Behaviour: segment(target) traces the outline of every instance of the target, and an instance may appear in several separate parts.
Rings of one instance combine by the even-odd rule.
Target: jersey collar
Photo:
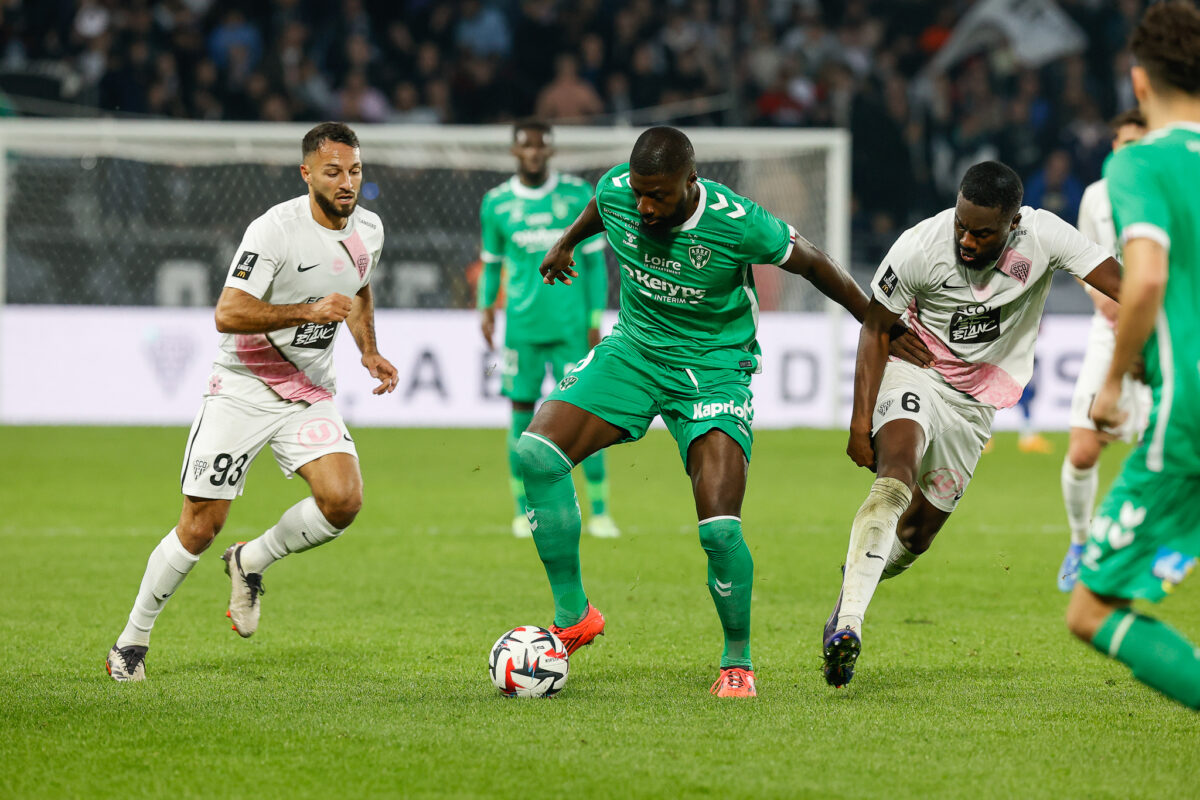
[[[695,211],[690,218],[680,225],[672,229],[673,232],[687,231],[695,228],[703,215],[706,208],[707,191],[703,182],[698,179],[697,184],[699,188],[699,200]]]
[[[536,200],[544,198],[557,187],[559,180],[559,174],[555,171],[551,171],[547,179],[541,186],[535,187],[525,186],[516,174],[510,178],[510,188],[515,196],[523,199]]]

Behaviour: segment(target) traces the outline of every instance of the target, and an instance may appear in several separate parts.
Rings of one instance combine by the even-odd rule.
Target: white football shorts
[[[1071,427],[1095,430],[1096,426],[1089,416],[1095,397],[1104,383],[1111,361],[1115,344],[1115,331],[1100,314],[1094,314],[1092,320],[1086,351],[1073,392],[1069,423]],[[1124,423],[1116,429],[1106,431],[1125,441],[1134,442],[1141,436],[1147,424],[1152,404],[1152,396],[1149,386],[1127,375],[1124,379],[1118,406],[1130,414]]]
[[[886,423],[899,419],[915,420],[925,432],[926,446],[918,471],[918,486],[930,503],[948,513],[955,509],[970,481],[985,444],[990,438],[995,409],[977,402],[945,384],[931,371],[900,361],[890,361],[885,368],[873,416],[872,429],[873,436]]]
[[[340,414],[331,400],[310,404],[296,401],[279,410],[262,408],[230,395],[206,396],[189,432],[181,473],[181,488],[184,495],[208,499],[232,499],[242,494],[246,474],[261,449],[269,443],[279,466],[289,479],[304,464],[331,453],[346,453],[357,457],[355,445]]]

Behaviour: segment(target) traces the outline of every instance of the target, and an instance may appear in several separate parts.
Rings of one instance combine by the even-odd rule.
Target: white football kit
[[[1090,417],[1091,406],[1107,375],[1115,344],[1115,330],[1113,324],[1097,310],[1092,318],[1087,347],[1073,393],[1069,425],[1073,427],[1095,430],[1095,424]],[[1087,187],[1080,203],[1078,226],[1080,232],[1101,246],[1108,253],[1119,259],[1111,206],[1105,179],[1100,179]],[[1126,374],[1123,380],[1122,394],[1117,404],[1129,414],[1124,423],[1110,432],[1120,438],[1130,441],[1136,440],[1145,429],[1152,401],[1150,387]]]
[[[932,505],[950,513],[964,493],[990,432],[995,409],[1015,406],[1032,374],[1037,333],[1054,270],[1063,269],[1082,279],[1107,258],[1108,253],[1049,211],[1021,207],[1019,225],[1011,234],[997,262],[983,270],[958,263],[953,207],[906,230],[893,245],[873,278],[873,298],[898,315],[934,355],[934,366],[923,370],[893,359],[886,366],[873,416],[873,434],[885,423],[898,418],[914,419],[925,431],[926,447],[919,470],[918,485]]]
[[[223,334],[204,401],[190,431],[181,476],[182,493],[197,497],[230,499],[242,493],[245,473],[262,447],[269,443],[282,470],[288,477],[304,464],[329,453],[340,452],[356,455],[354,444],[332,399],[336,390],[333,347],[340,323],[311,323],[261,334]],[[312,218],[308,194],[274,206],[248,226],[224,285],[275,305],[313,303],[334,292],[353,298],[368,283],[382,251],[383,227],[377,214],[357,207],[342,230],[327,229]]]

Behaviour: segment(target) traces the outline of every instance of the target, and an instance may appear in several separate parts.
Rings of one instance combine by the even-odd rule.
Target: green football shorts
[[[660,416],[676,441],[686,468],[688,449],[691,443],[710,430],[719,429],[739,443],[748,461],[751,457],[753,408],[749,373],[734,369],[676,368],[648,359],[619,336],[608,336],[577,366],[563,377],[547,399],[563,401],[589,412],[622,429],[628,434],[621,442],[635,441],[643,437],[655,416]]]
[[[1112,488],[1096,512],[1085,551],[1081,560],[1080,579],[1090,590],[1100,595],[1129,599],[1140,598],[1158,602],[1171,592],[1193,569],[1200,554],[1200,479],[1152,472],[1145,468],[1145,449],[1143,445],[1130,456]]]
[[[535,403],[542,395],[542,387],[548,366],[556,382],[577,363],[585,357],[588,351],[586,338],[573,343],[559,342],[548,344],[519,344],[502,348],[501,375],[501,394],[517,403]]]

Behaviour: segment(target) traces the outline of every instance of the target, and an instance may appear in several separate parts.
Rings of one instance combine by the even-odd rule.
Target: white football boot
[[[254,634],[258,626],[260,614],[260,596],[265,593],[261,573],[245,573],[241,566],[241,552],[246,543],[240,542],[229,547],[221,557],[225,562],[225,570],[231,581],[231,594],[227,616],[231,620],[234,630],[245,639]]]
[[[136,682],[145,680],[144,662],[148,650],[146,646],[131,645],[120,649],[114,644],[106,660],[106,670],[113,680],[120,682]]]

